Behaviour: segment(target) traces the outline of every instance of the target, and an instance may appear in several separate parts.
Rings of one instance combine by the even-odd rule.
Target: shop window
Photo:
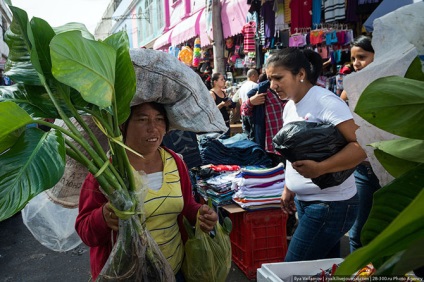
[[[165,25],[164,16],[164,12],[165,14],[163,7],[163,1],[158,1],[157,4],[158,7],[157,12],[158,10],[157,15],[159,19],[158,25],[158,29],[159,28]]]
[[[144,19],[147,26],[146,38],[152,35],[153,33],[153,26],[151,21],[152,17],[152,12],[153,0],[146,0],[145,3],[145,15]]]
[[[138,14],[137,12],[139,19],[137,21],[137,37],[139,42],[141,42],[142,41],[144,37],[143,30],[143,23],[142,25],[143,18],[142,20],[143,13],[141,7],[138,10]]]

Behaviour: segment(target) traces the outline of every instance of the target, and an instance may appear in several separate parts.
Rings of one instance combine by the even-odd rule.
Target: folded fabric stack
[[[232,183],[232,188],[235,192],[232,197],[234,202],[241,206],[243,209],[250,210],[254,210],[270,208],[280,208],[280,201],[285,181],[284,165],[281,163],[274,167],[266,169],[250,169],[242,168],[233,180]]]
[[[198,140],[202,164],[222,164],[246,166],[251,165],[263,165],[268,167],[271,166],[271,161],[264,149],[254,142],[250,140],[238,137],[226,139],[212,138],[207,136],[203,136]]]
[[[197,190],[200,195],[206,200],[211,199],[214,206],[219,206],[233,203],[232,202],[232,196],[235,192],[231,189],[232,185],[232,181],[235,177],[239,171],[240,167],[235,165],[229,166],[220,165],[216,166],[213,165],[208,167],[215,172],[219,172],[220,173],[209,178],[197,180]]]

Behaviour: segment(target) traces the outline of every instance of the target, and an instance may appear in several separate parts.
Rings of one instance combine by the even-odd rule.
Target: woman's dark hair
[[[165,117],[166,130],[168,133],[169,127],[169,120],[167,116],[165,108],[163,104],[161,104],[154,102],[149,102],[140,104],[132,106],[131,106],[130,110],[130,114],[126,121],[121,125],[121,131],[123,136],[123,140],[124,144],[126,140],[127,131],[129,123],[133,115],[134,109],[139,106],[145,104],[150,104],[153,108],[159,112]]]
[[[275,67],[281,67],[285,69],[290,71],[293,75],[297,75],[301,69],[304,69],[306,73],[306,77],[311,84],[315,85],[322,71],[323,67],[323,61],[320,55],[312,50],[308,49],[289,48],[285,48],[277,51],[270,56],[267,61],[267,67],[272,65]]]
[[[366,51],[370,52],[375,53],[371,43],[371,39],[369,36],[361,35],[359,37],[355,38],[353,42],[350,43],[351,47],[357,47],[361,48]]]
[[[217,81],[222,74],[218,72],[217,73],[213,73],[211,77],[211,85],[213,89],[214,86],[215,81]]]

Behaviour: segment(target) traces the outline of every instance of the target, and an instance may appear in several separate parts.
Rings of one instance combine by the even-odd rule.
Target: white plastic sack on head
[[[225,124],[224,120],[213,99],[199,75],[190,68],[171,55],[157,50],[143,49],[130,49],[130,55],[135,69],[137,86],[135,95],[131,103],[131,106],[147,102],[155,102],[164,104],[170,123],[170,130],[175,129],[196,132],[226,132],[228,129]]]
[[[24,223],[35,238],[44,246],[54,251],[63,252],[76,248],[82,242],[75,230],[75,221],[78,214],[78,208],[70,209],[62,206],[51,201],[46,193],[42,192],[31,200],[30,201],[21,212]]]
[[[379,78],[394,75],[403,77],[413,60],[419,55],[424,55],[424,36],[422,32],[424,29],[424,2],[420,2],[402,7],[380,18],[374,20],[374,29],[372,43],[375,53],[374,61],[361,71],[347,75],[343,83],[349,99],[349,107],[354,110],[363,91],[370,83]],[[382,166],[376,158],[373,151],[374,149],[368,145],[374,142],[395,139],[400,137],[382,130],[369,123],[354,113],[354,120],[360,127],[357,132],[358,141],[365,150],[375,173],[379,180],[382,187],[394,179]]]

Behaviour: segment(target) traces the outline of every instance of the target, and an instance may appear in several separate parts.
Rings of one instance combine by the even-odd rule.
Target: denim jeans
[[[359,209],[357,218],[354,224],[349,232],[350,246],[350,251],[353,252],[354,251],[362,246],[360,239],[361,232],[364,225],[369,215],[372,205],[373,199],[373,195],[380,187],[379,181],[372,169],[370,165],[359,164],[354,173],[355,178],[355,182],[357,187],[359,199]]]
[[[289,244],[288,250],[285,259],[286,262],[295,261],[312,260],[336,257],[340,257],[340,240],[350,229],[356,219],[358,208],[358,196],[356,195],[350,199],[342,201],[309,201],[299,201],[295,196],[295,202],[297,210],[299,223]]]

